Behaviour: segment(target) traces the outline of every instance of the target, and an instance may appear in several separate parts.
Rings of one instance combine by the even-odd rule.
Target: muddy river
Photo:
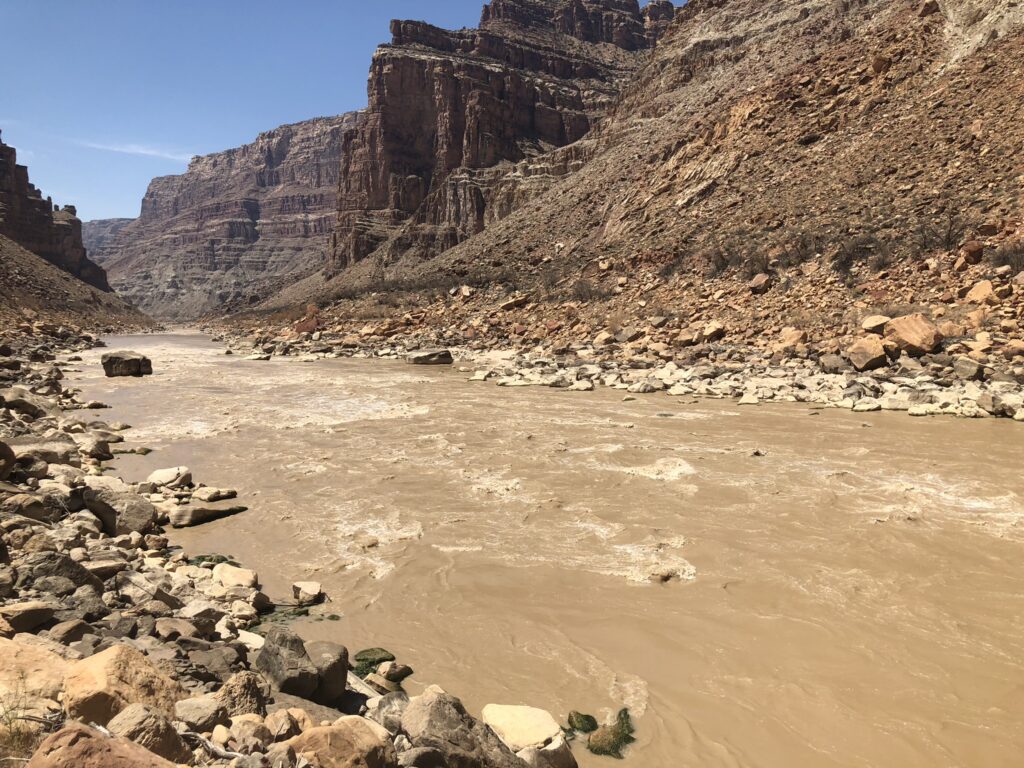
[[[305,637],[336,639],[351,648],[386,646],[417,670],[409,692],[434,682],[460,697],[475,714],[488,702],[533,704],[563,720],[571,708],[603,715],[627,705],[635,717],[638,739],[625,764],[650,768],[685,766],[859,766],[863,767],[1020,766],[1024,760],[1024,426],[1001,420],[914,419],[899,413],[858,414],[785,405],[750,407],[653,395],[626,402],[618,390],[579,393],[468,382],[464,371],[371,360],[245,361],[196,334],[109,338],[110,348],[131,348],[153,357],[156,374],[143,380],[103,379],[96,350],[68,379],[86,395],[113,406],[101,416],[134,424],[127,444],[153,447],[152,455],[121,457],[116,463],[125,479],[140,480],[156,468],[186,463],[206,485],[237,487],[247,513],[173,535],[191,553],[223,552],[258,570],[271,596],[284,596],[295,579],[322,581],[340,621],[305,621],[297,627]],[[614,765],[576,748],[583,766]]]

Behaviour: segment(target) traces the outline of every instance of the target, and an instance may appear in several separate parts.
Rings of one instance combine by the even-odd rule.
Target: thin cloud
[[[189,162],[194,154],[177,152],[140,144],[110,144],[82,141],[74,142],[81,146],[98,150],[138,156],[153,157],[180,162]]]

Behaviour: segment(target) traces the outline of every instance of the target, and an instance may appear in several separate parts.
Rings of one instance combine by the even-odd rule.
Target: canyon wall
[[[479,28],[452,32],[411,20],[392,22],[392,42],[379,48],[371,63],[366,121],[345,137],[336,228],[331,239],[329,273],[338,273],[380,249],[384,259],[433,256],[475,234],[522,203],[520,180],[561,175],[574,167],[572,158],[546,165],[539,173],[519,164],[583,139],[615,102],[625,82],[636,72],[675,14],[673,3],[657,0],[641,10],[636,0],[496,0],[485,6]]]
[[[43,198],[39,190],[30,182],[27,167],[18,164],[15,148],[5,144],[0,138],[0,233],[24,248],[92,286],[104,291],[110,290],[104,270],[88,259],[82,238],[82,225],[72,204],[62,208],[55,206],[50,198]]]
[[[341,152],[344,134],[362,120],[359,112],[320,118],[280,127],[262,134],[251,144],[193,159],[185,174],[155,178],[148,187],[138,218],[123,224],[120,220],[89,222],[85,231],[95,245],[96,258],[104,264],[116,289],[147,312],[169,318],[187,318],[210,312],[228,302],[247,302],[264,288],[298,271],[317,269],[323,261],[326,242],[335,222]]]

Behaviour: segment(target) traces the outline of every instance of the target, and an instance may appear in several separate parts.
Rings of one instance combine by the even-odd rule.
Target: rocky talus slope
[[[143,483],[129,484],[112,475],[109,463],[122,449],[128,425],[97,419],[102,403],[82,401],[63,385],[65,369],[84,364],[76,352],[97,343],[92,335],[35,326],[0,340],[0,659],[0,759],[40,768],[170,767],[176,765],[287,768],[460,766],[464,768],[574,768],[576,763],[568,743],[575,729],[596,753],[614,754],[631,739],[628,713],[600,728],[592,717],[573,712],[565,732],[549,713],[529,707],[488,705],[478,720],[457,699],[434,685],[411,697],[402,685],[414,672],[381,647],[352,653],[340,642],[305,642],[287,627],[291,616],[313,616],[345,626],[316,582],[296,582],[289,594],[273,600],[261,588],[259,573],[213,553],[187,553],[172,545],[166,531],[247,512],[235,502],[236,490],[204,486],[185,466],[157,470]],[[117,363],[139,358],[129,352],[103,356],[107,375],[126,375],[134,371]]]
[[[327,239],[334,226],[342,144],[346,131],[359,123],[360,112],[285,125],[260,135],[253,143],[227,151],[194,158],[184,174],[153,179],[143,200],[139,218],[124,224],[121,220],[90,222],[86,228],[87,244],[108,271],[117,290],[147,312],[170,318],[191,317],[231,301],[246,302],[268,290],[273,281],[291,273],[315,270],[323,264]]]
[[[4,236],[0,234],[0,332],[8,331],[22,326],[30,328],[35,321],[53,325],[80,326],[113,329],[152,327],[153,323],[149,318],[112,293],[100,290],[74,277]]]
[[[675,12],[672,3],[656,0],[641,11],[636,0],[495,0],[484,8],[479,28],[452,32],[420,22],[393,21],[391,44],[379,47],[370,67],[367,119],[346,140],[343,152],[337,227],[332,237],[329,274],[344,270],[375,252],[386,262],[403,255],[412,259],[432,256],[477,233],[515,208],[525,195],[521,183],[526,176],[534,187],[574,166],[575,159],[567,154],[547,168],[527,161],[583,138],[612,106],[626,80],[636,72]]]
[[[475,349],[516,348],[569,373],[549,381],[600,381],[606,377],[593,368],[580,373],[579,362],[622,370],[613,386],[671,389],[697,364],[706,394],[742,397],[757,378],[751,398],[813,400],[804,386],[770,388],[764,369],[790,359],[795,367],[845,376],[822,401],[861,409],[890,408],[1017,416],[1016,388],[1024,378],[1024,184],[1022,178],[1024,71],[1024,11],[1017,3],[889,0],[757,3],[745,0],[693,1],[680,10],[639,75],[626,87],[608,117],[582,140],[545,157],[576,153],[580,166],[506,217],[437,257],[370,258],[335,279],[333,294],[351,297],[331,302],[316,316],[283,328],[267,315],[250,317],[254,337],[308,345],[399,350],[441,342]],[[990,401],[979,381],[1012,395],[1005,404]],[[948,386],[969,389],[962,403],[937,393]],[[856,383],[866,370],[886,385]],[[643,372],[676,366],[655,379]],[[300,305],[288,295],[277,306]],[[319,343],[301,335],[320,330]]]
[[[102,291],[110,290],[104,270],[88,259],[82,239],[82,226],[73,205],[55,206],[50,198],[43,198],[41,192],[29,181],[28,168],[17,163],[16,149],[0,141],[0,234],[78,279]]]

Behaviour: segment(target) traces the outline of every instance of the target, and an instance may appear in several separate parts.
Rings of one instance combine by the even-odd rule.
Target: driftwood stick
[[[232,759],[246,757],[240,753],[233,752],[220,748],[212,742],[196,732],[187,731],[180,734],[184,739],[193,741],[214,757],[222,759]]]

